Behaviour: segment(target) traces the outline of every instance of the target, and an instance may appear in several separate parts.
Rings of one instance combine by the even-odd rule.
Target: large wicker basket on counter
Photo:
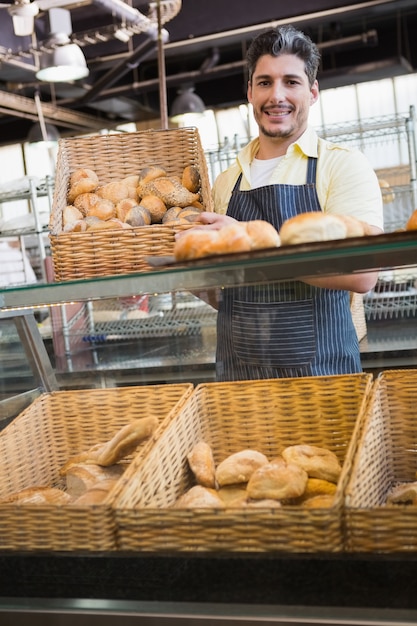
[[[145,260],[147,256],[172,255],[175,233],[188,227],[158,224],[121,230],[99,230],[84,232],[63,232],[62,215],[67,202],[70,174],[78,168],[89,168],[96,172],[101,184],[120,180],[127,176],[139,173],[140,169],[154,163],[163,165],[169,175],[181,176],[186,165],[195,165],[199,170],[201,181],[200,195],[204,209],[211,212],[213,208],[207,166],[198,131],[195,127],[169,130],[151,130],[138,132],[65,139],[60,139],[57,161],[56,180],[50,224],[50,241],[55,280],[61,281],[146,271],[151,268]]]
[[[345,516],[346,550],[356,552],[408,552],[417,550],[417,505],[386,505],[387,494],[392,487],[403,482],[415,482],[417,478],[417,369],[409,370],[386,370],[376,380],[368,411],[364,415],[364,426],[345,496]]]
[[[66,488],[59,471],[69,458],[89,448],[94,444],[107,441],[121,428],[132,420],[147,416],[156,416],[160,423],[153,436],[138,447],[138,451],[152,445],[163,427],[164,420],[169,421],[193,390],[191,383],[74,391],[59,391],[41,395],[0,434],[0,550],[36,550],[83,551],[114,550],[116,546],[114,513],[111,507],[112,490],[102,504],[86,506],[41,504],[25,504],[1,503],[1,499],[29,487],[46,486]]]
[[[138,455],[126,474],[126,481],[118,486],[113,502],[116,515],[119,548],[123,550],[164,551],[228,551],[337,552],[343,549],[341,522],[343,492],[350,468],[355,442],[357,421],[363,410],[372,385],[372,376],[365,374],[355,375],[200,384],[152,448],[144,455]],[[326,447],[335,452],[343,466],[333,505],[329,508],[309,509],[294,505],[287,505],[280,508],[185,509],[173,508],[174,503],[193,483],[186,456],[200,439],[211,444],[216,464],[232,453],[247,448],[255,449],[263,453],[271,460],[286,446],[303,443]]]

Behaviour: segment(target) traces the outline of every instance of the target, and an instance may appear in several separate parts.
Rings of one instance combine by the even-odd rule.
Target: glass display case
[[[76,619],[81,624],[228,624],[232,623],[411,624],[417,619],[417,602],[413,587],[417,569],[417,554],[339,554],[221,553],[105,553],[25,552],[3,551],[0,555],[0,624],[70,624]],[[123,300],[138,310],[138,301],[159,311],[168,309],[169,315],[156,315],[142,327],[142,333],[153,335],[159,321],[163,345],[173,344],[172,354],[181,343],[181,315],[172,315],[172,298],[177,299],[180,311],[192,304],[194,326],[198,326],[197,340],[214,349],[213,312],[203,304],[197,306],[192,293],[236,285],[260,283],[309,276],[417,266],[417,233],[401,232],[386,235],[318,244],[304,244],[291,247],[176,264],[169,261],[150,272],[61,283],[42,283],[0,289],[1,320],[15,325],[26,356],[22,358],[32,371],[27,377],[27,389],[19,390],[16,413],[38,393],[67,387],[124,384],[105,377],[97,350],[102,332],[92,315],[105,309],[103,303]],[[70,306],[76,308],[82,319],[76,341],[88,337],[91,377],[80,376],[83,382],[58,375],[54,356],[48,353],[42,340],[40,314]],[[170,371],[179,381],[198,381],[192,361],[181,350]],[[149,355],[143,355],[147,375],[127,384],[148,384],[155,381]],[[417,367],[417,362],[411,354],[409,367]],[[167,323],[172,325],[168,335],[162,330]],[[74,362],[71,372],[76,375],[78,363]],[[200,377],[209,381],[211,374],[203,373]],[[54,324],[62,324],[62,317],[57,317]],[[79,371],[86,371],[85,361]],[[11,419],[13,410],[6,414]]]

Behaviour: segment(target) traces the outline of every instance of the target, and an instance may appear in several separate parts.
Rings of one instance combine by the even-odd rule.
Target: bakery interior
[[[319,46],[323,57],[319,77],[322,102],[313,113],[315,126],[327,136],[361,148],[372,160],[381,185],[386,233],[402,229],[417,206],[416,148],[417,38],[417,7],[413,0],[353,2],[302,1],[286,6],[266,0],[254,3],[240,0],[162,0],[148,4],[137,0],[34,0],[30,2],[0,0],[0,259],[0,372],[0,429],[4,430],[46,392],[133,391],[136,387],[155,388],[213,383],[217,311],[191,292],[204,281],[212,285],[219,282],[217,267],[183,276],[167,271],[151,277],[122,275],[53,286],[53,252],[49,235],[51,214],[60,173],[57,164],[59,143],[85,138],[125,136],[152,131],[198,129],[209,182],[234,159],[240,147],[257,133],[246,102],[244,56],[252,37],[274,24],[292,23],[308,33]],[[417,606],[410,584],[416,571],[415,544],[408,548],[395,542],[390,555],[332,555],[327,552],[281,551],[218,551],[161,549],[150,553],[131,547],[119,552],[54,548],[0,550],[1,573],[0,623],[39,624],[121,624],[290,623],[414,624]],[[359,300],[355,313],[364,372],[375,380],[385,371],[403,372],[407,382],[417,367],[417,270],[414,239],[405,237],[404,242],[364,253],[357,267],[365,270],[367,260],[382,268],[376,288]],[[64,79],[61,67],[58,79],[44,78],[37,72],[49,66],[53,52],[74,43],[81,77]],[[179,96],[192,98],[191,113],[174,117]],[[238,281],[240,268],[226,265],[221,280]],[[269,276],[278,260],[266,256],[260,269]],[[331,257],[337,269],[344,270],[343,250]],[[355,263],[354,252],[348,248],[349,262]],[[259,566],[256,581],[250,574]],[[97,524],[94,513],[88,523]]]

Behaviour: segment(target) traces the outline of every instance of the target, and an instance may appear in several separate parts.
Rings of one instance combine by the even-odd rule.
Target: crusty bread
[[[330,482],[337,483],[342,469],[337,456],[329,449],[313,445],[300,444],[287,447],[282,452],[282,456],[287,463],[292,463],[298,465],[306,471],[309,477],[324,479]]]
[[[212,450],[209,444],[203,441],[198,441],[187,456],[187,458],[190,468],[193,473],[197,483],[205,487],[214,488],[216,487],[215,478],[215,464]]]
[[[77,208],[73,205],[67,205],[63,210],[62,218],[64,227],[75,222],[82,220],[84,216],[82,212]]]
[[[116,483],[117,479],[109,478],[98,482],[74,500],[70,503],[77,506],[89,506],[102,503]]]
[[[71,500],[71,496],[63,490],[56,488],[45,486],[35,486],[26,488],[5,497],[0,500],[1,503],[26,504],[58,504],[56,505],[68,504]]]
[[[83,179],[88,179],[98,184],[99,180],[97,175],[95,171],[89,168],[78,168],[72,172],[70,176],[70,186],[78,182]]]
[[[324,213],[319,211],[300,214],[286,220],[283,224],[279,232],[282,245],[288,245],[312,242],[342,239],[346,238],[347,232],[346,224],[338,216]]]
[[[207,488],[200,485],[196,485],[191,488],[181,496],[179,497],[174,506],[176,508],[210,508],[221,509],[225,508],[225,504],[214,489]]]
[[[189,165],[184,168],[181,181],[183,186],[187,189],[193,193],[197,192],[201,184],[200,175],[197,167],[193,165]]]
[[[130,197],[131,190],[131,186],[127,182],[121,181],[113,181],[97,187],[96,192],[100,197],[111,201],[115,205],[120,201],[126,198]],[[136,197],[136,190],[135,195]]]
[[[242,504],[246,502],[248,495],[246,489],[246,483],[242,483],[240,484],[224,485],[218,489],[218,495],[223,501],[227,507],[234,506],[242,506]]]
[[[93,446],[88,450],[77,455],[68,460],[66,464],[60,470],[61,475],[65,475],[71,466],[81,463],[101,465],[106,467],[117,463],[133,452],[141,442],[150,437],[158,425],[158,419],[155,417],[145,417],[133,421],[121,428],[111,439],[104,443],[100,443]]]
[[[125,216],[124,221],[128,224],[133,227],[138,227],[147,225],[151,225],[152,220],[150,212],[147,208],[139,205],[135,205],[129,209]]]
[[[97,188],[98,183],[96,179],[86,178],[82,178],[71,184],[68,193],[67,198],[68,204],[73,204],[78,196],[84,193],[94,192]]]
[[[149,211],[151,218],[151,223],[159,223],[162,221],[163,217],[167,211],[167,207],[161,198],[154,195],[149,194],[142,197],[139,204],[143,207]]]
[[[108,220],[111,218],[116,217],[115,205],[112,201],[105,199],[101,198],[96,203],[88,208],[86,212],[86,216],[92,217],[97,217],[102,220]]]
[[[216,476],[216,483],[220,486],[242,483],[247,483],[255,470],[269,462],[267,458],[262,452],[250,449],[245,449],[230,455],[217,465],[215,477]]]
[[[417,482],[411,482],[409,483],[401,483],[393,487],[389,492],[386,499],[387,504],[408,504],[417,505]]]
[[[247,488],[248,495],[251,499],[260,500],[269,499],[280,500],[296,498],[302,495],[305,489],[308,478],[307,472],[297,465],[291,463],[279,462],[272,462],[264,465],[256,470],[252,475],[248,483]]]
[[[191,229],[180,236],[174,243],[174,255],[177,261],[201,258],[206,256],[242,252],[265,248],[276,247],[280,245],[280,237],[275,228],[268,222],[261,220],[256,220],[248,222],[242,222],[236,221],[228,224],[217,230],[212,230],[199,227]],[[180,211],[178,217],[182,216]]]
[[[361,237],[366,234],[365,229],[365,222],[362,221],[352,216],[348,215],[337,215],[338,218],[342,220],[345,224],[346,228],[346,238],[357,237]]]
[[[73,498],[77,498],[98,483],[109,479],[116,480],[123,474],[125,468],[122,464],[117,464],[107,467],[103,467],[98,465],[84,464],[80,464],[69,467],[66,473],[66,490]]]
[[[308,508],[330,508],[334,503],[334,496],[330,494],[323,494],[308,498],[302,502],[302,506]]]
[[[141,198],[147,195],[155,195],[163,201],[167,208],[174,206],[180,206],[184,207],[199,199],[199,195],[191,192],[187,189],[174,177],[168,177],[166,176],[153,179],[146,183],[140,183],[138,187],[138,193]]]

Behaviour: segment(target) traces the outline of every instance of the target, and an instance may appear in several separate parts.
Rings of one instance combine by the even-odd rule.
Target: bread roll
[[[117,483],[117,479],[110,478],[98,482],[89,489],[82,494],[77,498],[71,502],[72,505],[77,506],[89,506],[102,503],[104,501],[111,490],[115,485]]]
[[[227,225],[218,230],[218,241],[215,246],[213,252],[215,254],[246,252],[251,250],[251,240],[246,228],[246,223],[242,222],[236,222]]]
[[[254,500],[249,498],[244,503],[243,501],[242,506],[249,508],[258,508],[271,509],[280,508],[282,505],[279,500],[271,499],[264,499]]]
[[[167,211],[167,208],[164,202],[158,197],[154,195],[146,195],[141,198],[140,202],[140,206],[146,208],[149,212],[151,216],[151,223],[161,223],[163,217]]]
[[[97,188],[98,184],[97,180],[88,178],[81,178],[72,184],[71,185],[68,192],[67,198],[68,204],[73,204],[78,196],[84,193],[94,192]]]
[[[411,215],[406,224],[406,230],[409,231],[413,230],[417,230],[417,208]]]
[[[196,485],[191,488],[178,499],[174,506],[176,508],[197,508],[224,509],[225,505],[224,503],[217,493],[216,490],[207,488],[200,485]]]
[[[103,199],[97,194],[93,192],[88,192],[90,193],[85,193],[81,194],[76,198],[74,202],[74,206],[85,216],[87,215],[89,210]]]
[[[334,503],[334,496],[329,494],[321,494],[323,495],[318,495],[307,499],[303,501],[302,506],[308,508],[330,508]]]
[[[104,185],[97,187],[96,192],[100,197],[104,199],[109,200],[115,205],[121,200],[128,198],[130,193],[130,189],[129,185],[125,182],[121,181],[113,181]]]
[[[202,210],[195,207],[190,206],[188,207],[182,208],[178,215],[179,220],[189,223],[198,222],[201,214]]]
[[[219,231],[213,230],[195,230],[194,229],[183,233],[181,237],[175,240],[173,252],[176,260],[178,261],[202,258],[214,254],[212,250],[216,250],[219,239]]]
[[[245,223],[247,232],[250,239],[250,250],[263,249],[275,247],[279,247],[281,242],[278,231],[269,222],[262,220],[253,220]]]
[[[85,232],[87,229],[87,224],[84,219],[80,219],[73,222],[70,222],[64,226],[63,231],[64,233],[73,232]]]
[[[215,475],[217,484],[220,486],[242,483],[247,483],[255,470],[269,462],[267,457],[260,452],[250,449],[246,449],[232,454],[225,459],[217,466]]]
[[[347,228],[344,222],[338,216],[324,213],[320,211],[300,214],[286,220],[283,224],[279,232],[282,245],[287,245],[331,240],[342,239],[346,238],[347,232]]]
[[[185,167],[183,171],[182,176],[181,182],[184,187],[193,193],[195,193],[199,190],[201,182],[199,172],[197,167],[193,165],[190,165]]]
[[[170,223],[173,221],[178,219],[179,212],[180,213],[183,209],[183,207],[178,207],[174,206],[176,207],[172,207],[166,211],[162,218],[162,222],[163,224]]]
[[[102,220],[108,220],[116,216],[115,206],[112,201],[105,199],[101,198],[86,211],[86,217],[97,217]]]
[[[95,171],[91,169],[87,168],[79,168],[70,174],[70,186],[78,182],[83,179],[88,179],[98,184],[99,180],[97,175]]]
[[[292,463],[298,465],[306,471],[309,477],[324,479],[330,482],[337,483],[342,469],[337,457],[333,452],[328,449],[312,445],[306,445],[300,444],[287,447],[283,450],[282,455],[284,459],[287,463]]]
[[[392,488],[388,494],[386,500],[387,504],[405,504],[403,505],[411,504],[413,505],[417,504],[417,482],[412,482],[408,483],[402,483]]]
[[[45,486],[34,486],[21,490],[3,498],[0,501],[2,503],[11,503],[19,505],[22,504],[54,504],[58,505],[67,504],[71,501],[71,496],[61,489]]]
[[[219,488],[217,492],[219,496],[223,501],[226,507],[235,506],[242,506],[243,503],[246,503],[248,496],[246,489],[246,483],[239,484],[225,485]]]
[[[308,478],[307,472],[297,465],[291,463],[279,462],[272,462],[264,465],[256,470],[252,475],[247,486],[247,491],[250,498],[255,500],[266,499],[282,500],[296,498],[302,495],[305,489]]]
[[[122,221],[126,221],[126,216],[132,207],[138,206],[138,201],[132,198],[125,198],[117,203],[115,207],[115,213],[116,217]]]
[[[158,424],[158,419],[155,417],[145,417],[133,421],[123,427],[108,441],[104,443],[94,445],[90,449],[71,458],[67,462],[60,471],[61,475],[65,475],[71,466],[81,463],[108,466],[116,464],[130,454],[134,452],[138,445],[151,436]]]
[[[63,210],[62,216],[63,222],[64,227],[69,224],[76,222],[83,219],[83,213],[73,205],[67,205]]]
[[[140,199],[142,196],[142,190],[145,185],[154,179],[167,176],[167,173],[164,167],[159,165],[150,165],[141,169],[138,174],[138,181],[137,192]]]
[[[69,467],[66,473],[66,492],[74,498],[78,497],[94,486],[99,482],[109,480],[117,480],[124,473],[124,465],[118,464],[107,467],[103,467],[98,465],[79,464]]]
[[[215,479],[215,465],[212,450],[209,444],[203,441],[199,441],[187,456],[187,458],[190,468],[193,473],[197,483],[205,487],[215,488],[216,484]]]
[[[184,207],[199,199],[198,194],[194,194],[187,189],[173,177],[163,177],[159,178],[156,178],[146,183],[139,184],[138,188],[138,192],[141,198],[147,195],[155,195],[163,201],[167,208],[174,206],[180,206]]]
[[[151,215],[148,209],[139,205],[135,205],[127,213],[124,221],[128,224],[133,227],[139,227],[143,226],[150,225],[152,220]]]
[[[333,482],[332,482],[318,478],[313,478],[309,477],[307,483],[305,490],[302,497],[308,498],[313,497],[319,495],[334,495],[337,489],[337,485]]]

